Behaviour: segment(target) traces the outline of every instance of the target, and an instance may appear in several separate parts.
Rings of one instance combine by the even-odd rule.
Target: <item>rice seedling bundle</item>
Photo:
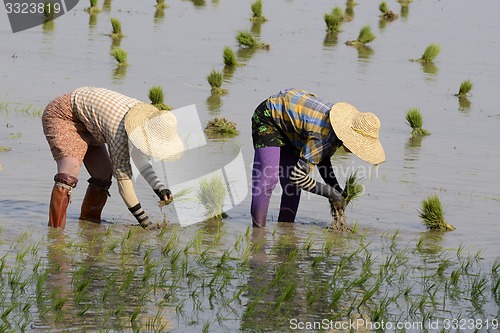
[[[456,96],[461,97],[465,97],[471,90],[473,86],[472,82],[469,80],[465,80],[467,81],[464,81],[460,84],[459,91],[456,95]]]
[[[126,51],[120,48],[113,48],[111,52],[111,54],[115,59],[118,63],[119,66],[125,66],[127,63],[127,55]]]
[[[238,66],[239,64],[233,51],[230,47],[226,46],[225,45],[223,52],[223,61],[225,65],[225,66],[230,67],[234,66]]]
[[[222,218],[224,213],[223,210],[224,201],[226,194],[226,187],[224,182],[221,177],[218,175],[208,179],[205,178],[200,181],[196,196],[205,209],[205,216],[208,218]]]
[[[211,87],[211,91],[215,93],[219,93],[223,94],[227,92],[227,90],[222,88],[221,87],[223,79],[223,73],[220,71],[215,70],[217,69],[212,69],[212,71],[208,74],[206,78]]]
[[[262,14],[262,10],[263,6],[262,4],[262,0],[256,0],[251,6],[251,10],[253,14],[251,20],[255,22],[261,22],[266,21],[266,19]]]
[[[435,43],[431,43],[426,49],[419,60],[421,62],[431,62],[436,58],[440,51],[440,47],[439,45]]]
[[[208,122],[205,128],[205,132],[208,137],[230,137],[235,136],[239,133],[236,127],[236,123],[230,121],[223,117],[221,118],[216,117],[212,120]]]
[[[450,231],[455,230],[455,227],[447,223],[444,218],[444,215],[441,203],[437,195],[433,195],[422,201],[422,207],[419,213],[420,218],[421,218],[428,229],[435,230]]]
[[[166,110],[168,111],[173,109],[172,106],[168,105],[164,103],[164,94],[162,89],[161,86],[155,86],[151,88],[150,88],[148,96],[151,102],[151,104],[158,108],[160,110]]]
[[[271,45],[264,43],[262,43],[249,32],[241,30],[237,32],[236,39],[240,47],[253,48],[260,48],[269,49]]]
[[[121,26],[121,22],[116,18],[112,18],[110,19],[112,27],[112,32],[111,37],[114,38],[119,38],[123,37],[122,29]]]
[[[412,129],[412,135],[415,136],[423,136],[430,135],[430,133],[426,130],[422,128],[423,124],[423,119],[420,112],[418,108],[412,108],[407,111],[406,116],[406,120],[408,124]]]
[[[376,36],[371,30],[371,29],[370,25],[366,25],[361,28],[357,39],[355,40],[348,41],[347,40],[346,45],[357,46],[362,46],[367,44],[373,41],[376,37]]]
[[[331,201],[330,204],[331,213],[334,218],[330,228],[334,230],[343,232],[346,231],[352,231],[352,229],[348,227],[346,223],[345,210],[349,203],[361,196],[364,191],[364,186],[359,182],[360,180],[357,176],[357,171],[349,175],[346,179],[346,181],[342,195],[344,199],[344,209],[337,209]]]

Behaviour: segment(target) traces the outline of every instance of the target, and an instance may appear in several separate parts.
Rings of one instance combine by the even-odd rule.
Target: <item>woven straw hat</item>
[[[184,150],[184,146],[177,132],[177,120],[174,114],[170,111],[161,111],[151,104],[142,103],[138,103],[131,108],[126,115],[125,120],[125,129],[129,138],[133,145],[146,155],[162,160],[170,161],[179,159],[182,155]]]
[[[337,136],[350,151],[360,158],[372,164],[378,164],[385,161],[385,155],[384,150],[379,140],[380,121],[375,114],[367,112],[360,112],[353,106],[347,103],[342,102],[340,103],[335,103],[330,111],[330,122]]]

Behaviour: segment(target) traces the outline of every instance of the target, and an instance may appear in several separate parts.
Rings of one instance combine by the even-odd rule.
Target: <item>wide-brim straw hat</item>
[[[334,131],[338,138],[342,141],[344,146],[357,156],[362,159],[372,164],[378,164],[385,161],[385,153],[382,145],[379,140],[380,125],[380,121],[375,114],[368,112],[360,112],[353,106],[344,102],[335,103],[330,111],[330,121]]]
[[[160,160],[169,161],[177,160],[182,156],[184,149],[184,145],[177,132],[177,120],[174,114],[170,111],[161,111],[151,104],[139,103],[130,108],[125,117],[125,129],[130,140],[135,147],[145,154]]]

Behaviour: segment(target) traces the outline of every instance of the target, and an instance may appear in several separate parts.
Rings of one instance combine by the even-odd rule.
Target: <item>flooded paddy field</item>
[[[263,2],[263,14],[269,20],[257,25],[250,21],[252,1],[167,1],[168,7],[158,14],[154,4],[123,0],[98,2],[103,11],[93,16],[83,10],[90,4],[82,1],[68,13],[49,24],[12,34],[5,12],[0,11],[0,147],[0,239],[0,331],[117,331],[225,332],[296,331],[326,319],[330,325],[309,328],[313,331],[348,332],[342,324],[359,319],[358,331],[383,331],[376,323],[405,323],[399,328],[385,326],[386,331],[424,332],[427,328],[413,323],[441,324],[435,331],[492,332],[498,330],[500,295],[499,231],[500,195],[499,157],[500,153],[500,114],[497,95],[500,82],[498,2],[489,0],[478,3],[463,0],[411,1],[406,9],[393,0],[386,4],[400,16],[392,22],[380,22],[378,3],[359,1],[336,36],[327,35],[324,15],[337,6],[346,9],[345,2],[281,0]],[[228,151],[241,150],[248,189],[223,221],[206,221],[181,228],[171,210],[159,210],[156,196],[140,178],[135,185],[141,203],[154,220],[172,219],[171,228],[150,232],[133,226],[135,222],[123,203],[114,184],[103,215],[108,222],[97,226],[77,220],[88,176],[83,170],[68,211],[68,224],[62,234],[47,228],[48,203],[56,169],[41,128],[40,114],[47,103],[55,97],[85,85],[105,87],[148,102],[150,87],[162,85],[167,103],[177,108],[195,104],[200,128],[215,117],[225,117],[237,124],[239,136],[223,141],[210,139],[200,153],[200,163],[187,169],[193,173],[225,165]],[[326,229],[332,219],[325,199],[304,193],[295,224],[278,224],[279,187],[271,203],[267,229],[251,230],[249,190],[252,157],[250,118],[255,107],[270,95],[288,87],[302,88],[332,102],[347,102],[378,115],[382,123],[381,138],[388,160],[375,169],[352,155],[338,152],[333,158],[341,184],[351,169],[364,176],[365,193],[346,211],[347,223],[356,230],[351,234],[335,234]],[[423,199],[436,193],[442,201],[446,219],[457,230],[445,233],[427,231],[417,214]],[[225,46],[231,47],[243,65],[226,72],[222,86],[229,91],[224,95],[212,94],[206,77],[212,69],[223,70],[222,53]],[[120,19],[124,35],[118,45],[128,53],[128,67],[119,69],[110,53],[118,42],[111,39],[111,16]],[[411,108],[419,108],[430,136],[412,140],[404,113]],[[241,50],[235,40],[237,30],[249,30],[271,49]],[[366,49],[347,46],[345,42],[356,38],[361,27],[369,23],[376,38]],[[431,65],[414,62],[432,42],[440,45],[441,51]],[[475,85],[465,100],[455,97],[461,82],[468,79]],[[164,163],[162,173],[173,187],[175,164]]]

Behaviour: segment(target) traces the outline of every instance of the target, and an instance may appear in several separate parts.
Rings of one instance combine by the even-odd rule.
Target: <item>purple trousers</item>
[[[255,150],[252,174],[252,196],[251,209],[252,223],[253,227],[265,227],[268,209],[272,193],[279,179],[282,190],[280,209],[278,217],[278,222],[294,222],[300,200],[301,189],[290,182],[290,177],[291,171],[296,164],[298,159],[295,153],[295,148],[286,145],[279,147],[270,147],[256,148]]]

